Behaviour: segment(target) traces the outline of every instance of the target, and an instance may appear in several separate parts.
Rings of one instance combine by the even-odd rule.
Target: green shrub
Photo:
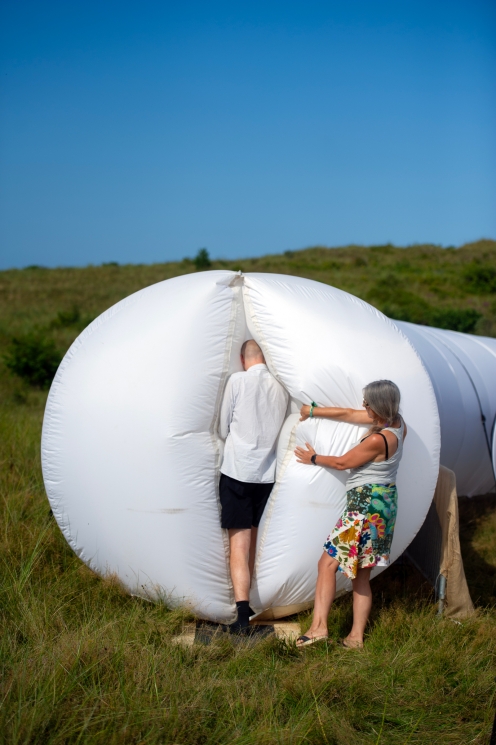
[[[50,324],[49,328],[72,328],[78,331],[82,331],[95,317],[87,315],[83,316],[78,306],[73,304],[72,308],[66,311],[59,311],[55,319]]]
[[[370,246],[369,250],[374,252],[386,254],[390,254],[394,248],[393,244],[389,243],[387,244]]]
[[[48,388],[57,370],[62,358],[53,341],[40,332],[31,332],[22,336],[13,337],[7,352],[4,357],[5,364],[11,371],[23,379],[31,385],[41,388]]]
[[[79,307],[75,305],[68,311],[59,311],[56,319],[53,323],[53,325],[64,327],[69,327],[79,325],[81,322],[81,313]]]
[[[385,304],[380,308],[384,314],[393,319],[408,322],[466,333],[473,333],[482,314],[473,309],[454,309],[450,308],[439,310],[434,308],[421,299],[412,294],[412,299],[408,298],[408,302],[393,304]]]
[[[380,310],[386,315],[392,319],[424,325],[435,325],[432,321],[432,315],[430,306],[421,299],[414,295],[410,298],[399,298],[398,302],[385,304],[380,306]]]
[[[404,289],[402,281],[393,274],[389,274],[374,284],[367,297],[369,302],[377,307],[387,316],[397,320],[428,325],[432,325],[432,309],[428,302],[408,290]]]
[[[468,333],[473,333],[480,318],[482,318],[482,314],[474,309],[446,309],[442,310],[435,310],[432,314],[433,323],[428,325],[436,326],[439,328],[448,329]]]
[[[358,256],[353,259],[352,264],[357,267],[364,267],[368,264],[365,258],[361,257],[362,256]]]
[[[464,269],[463,276],[465,287],[475,294],[485,294],[496,293],[496,267],[490,264],[482,264],[473,262]]]
[[[451,308],[443,309],[435,308],[422,298],[404,288],[401,281],[392,273],[377,282],[368,295],[369,302],[379,308],[384,314],[393,319],[429,326],[469,333],[473,332],[482,314],[472,308],[458,309]]]
[[[202,270],[207,269],[211,267],[211,262],[209,254],[207,248],[201,248],[194,259],[194,263],[197,270]]]

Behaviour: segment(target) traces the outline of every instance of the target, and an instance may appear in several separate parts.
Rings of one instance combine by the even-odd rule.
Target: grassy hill
[[[365,247],[357,246],[334,248],[315,247],[239,261],[213,260],[209,268],[241,269],[245,272],[270,272],[303,276],[341,288],[367,301],[392,318],[489,336],[496,336],[496,241],[482,240],[456,249],[425,245],[398,248],[391,245]],[[180,262],[149,265],[126,265],[110,264],[80,268],[47,269],[36,267],[0,272],[0,356],[9,350],[19,356],[19,350],[12,350],[12,337],[20,337],[26,342],[23,354],[33,357],[36,345],[44,347],[44,354],[52,357],[52,368],[86,323],[122,298],[152,283],[197,270],[194,259],[185,259]],[[12,388],[12,380],[8,383],[5,365],[0,364],[0,384]]]
[[[494,690],[496,647],[496,512],[494,496],[460,501],[462,547],[470,590],[478,611],[474,617],[460,625],[436,617],[431,590],[411,566],[394,566],[373,581],[374,607],[364,652],[350,652],[329,644],[299,652],[293,646],[269,639],[253,649],[232,646],[229,641],[184,650],[171,642],[186,617],[185,613],[126,596],[114,582],[97,578],[72,552],[50,514],[41,478],[39,444],[49,371],[86,323],[121,298],[152,283],[197,269],[192,260],[171,264],[13,270],[0,273],[0,493],[2,501],[0,551],[0,743],[11,745],[298,745],[443,745],[488,744],[495,709]],[[397,317],[496,335],[495,241],[483,241],[456,249],[441,249],[434,246],[315,248],[240,262],[214,261],[211,267],[298,274],[342,287]],[[336,639],[348,633],[351,613],[350,597],[342,597],[330,615],[331,638]],[[26,371],[34,358],[46,378],[20,377],[11,370],[14,358]],[[308,613],[299,616],[304,630],[309,624]]]

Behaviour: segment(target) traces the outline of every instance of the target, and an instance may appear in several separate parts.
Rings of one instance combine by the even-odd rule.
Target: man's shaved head
[[[262,351],[259,345],[253,340],[249,340],[244,342],[241,348],[241,354],[248,366],[258,363],[265,363],[265,359]]]

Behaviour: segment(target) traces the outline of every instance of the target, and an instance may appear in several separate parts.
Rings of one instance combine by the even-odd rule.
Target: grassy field
[[[364,652],[340,650],[332,644],[301,651],[271,638],[252,649],[225,642],[183,650],[171,641],[187,618],[182,612],[126,596],[115,583],[97,578],[69,549],[50,513],[40,473],[39,442],[46,391],[29,383],[0,362],[0,484],[2,500],[1,540],[0,741],[11,744],[119,743],[187,745],[317,744],[336,745],[488,744],[495,709],[496,595],[496,503],[494,496],[460,500],[462,550],[477,615],[461,625],[436,617],[431,590],[411,566],[393,566],[373,582],[375,601]],[[326,249],[320,248],[240,262],[213,262],[213,266],[304,275],[347,289],[395,316],[458,327],[472,323],[474,332],[496,336],[495,242],[486,241],[454,250],[429,246]],[[13,338],[43,340],[61,354],[90,319],[135,290],[162,279],[195,270],[194,262],[150,266],[111,266],[48,270],[37,267],[0,273],[0,355],[11,359]],[[338,600],[331,614],[331,637],[337,638],[346,634],[351,618],[350,597]],[[308,614],[299,616],[304,629],[309,623]]]

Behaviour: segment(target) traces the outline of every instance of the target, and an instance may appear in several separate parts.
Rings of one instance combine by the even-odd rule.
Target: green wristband
[[[313,418],[313,411],[316,406],[317,408],[317,405],[313,400],[310,407],[309,416],[311,418]]]

